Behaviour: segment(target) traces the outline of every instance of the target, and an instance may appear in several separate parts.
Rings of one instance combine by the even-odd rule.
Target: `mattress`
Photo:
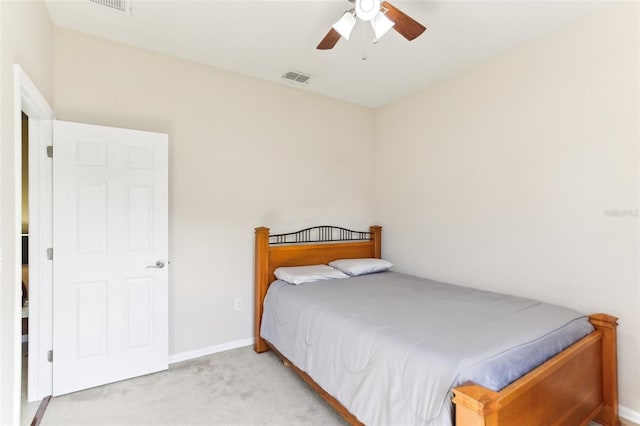
[[[265,297],[261,335],[299,368],[303,370],[361,421],[368,425],[453,425],[452,388],[471,380],[496,392],[594,330],[584,314],[567,308],[528,299],[452,285],[392,272],[384,272],[364,276],[309,283],[297,286],[278,281],[272,283]]]

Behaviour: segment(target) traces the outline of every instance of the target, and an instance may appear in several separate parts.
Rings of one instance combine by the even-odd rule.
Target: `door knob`
[[[150,265],[145,268],[156,268],[160,269],[164,268],[165,264],[166,263],[162,260],[158,260],[154,265]]]

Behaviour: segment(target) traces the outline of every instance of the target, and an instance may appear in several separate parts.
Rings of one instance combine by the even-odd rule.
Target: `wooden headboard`
[[[274,273],[275,269],[281,266],[299,266],[319,264],[325,264],[337,259],[356,258],[381,258],[381,236],[382,226],[371,226],[368,231],[354,231],[344,228],[329,226],[319,226],[290,233],[271,235],[269,228],[261,227],[255,229],[255,305],[254,350],[259,353],[264,352],[269,349],[266,343],[260,336],[260,331],[264,299],[269,286],[275,279]]]

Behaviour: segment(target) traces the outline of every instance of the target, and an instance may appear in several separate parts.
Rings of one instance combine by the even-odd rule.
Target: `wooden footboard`
[[[617,318],[604,314],[590,315],[590,321],[597,330],[499,392],[495,392],[473,383],[468,384],[455,388],[453,401],[456,406],[456,426],[485,426],[508,425],[530,426],[545,425],[587,425],[592,419],[606,426],[618,426],[617,365],[616,332]]]

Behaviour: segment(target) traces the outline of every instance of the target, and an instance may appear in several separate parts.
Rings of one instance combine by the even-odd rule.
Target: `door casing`
[[[28,400],[40,399],[51,393],[51,364],[47,363],[46,345],[52,340],[51,329],[39,326],[44,322],[51,322],[51,299],[43,289],[51,286],[51,282],[41,282],[42,272],[51,267],[50,263],[42,262],[36,252],[41,241],[52,237],[52,227],[44,225],[39,227],[34,233],[29,255],[33,260],[34,268],[41,271],[30,279],[29,356]],[[21,245],[21,211],[22,205],[19,199],[22,193],[21,175],[22,171],[21,147],[22,143],[21,116],[23,110],[30,118],[30,152],[36,155],[40,146],[50,145],[52,140],[50,121],[56,117],[54,112],[33,82],[20,66],[15,64],[13,69],[14,79],[14,165],[15,198],[12,207],[15,220],[12,237],[16,249]],[[21,399],[21,275],[21,267],[20,256],[16,255],[14,264],[9,265],[14,271],[14,336],[12,393],[9,398],[12,409],[10,419],[1,419],[15,425],[20,422]],[[39,204],[41,197],[46,197],[47,189],[51,194],[51,188],[40,183],[47,180],[47,170],[41,170],[39,162],[34,164],[30,154],[30,192],[41,195],[35,199],[30,197],[30,223],[42,223],[41,218],[50,216],[51,210],[41,210],[46,207]],[[50,183],[50,173],[48,179]]]

